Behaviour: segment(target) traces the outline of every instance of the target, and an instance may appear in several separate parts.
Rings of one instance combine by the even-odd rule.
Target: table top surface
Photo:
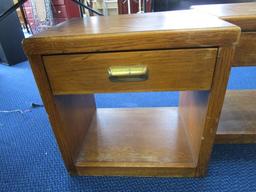
[[[256,31],[256,2],[249,2],[247,3],[243,3],[223,4],[201,5],[190,7],[194,10],[198,12],[206,13],[214,15],[224,20],[234,24],[238,26],[242,29],[242,31],[248,32],[249,31]]]
[[[27,54],[40,54],[80,52],[90,52],[122,50],[175,48],[186,47],[210,47],[224,45],[231,45],[237,42],[240,29],[234,25],[209,14],[199,13],[192,10],[186,11],[176,11],[140,14],[109,16],[102,17],[98,16],[87,18],[79,18],[68,21],[51,28],[24,40],[24,48]]]
[[[79,19],[73,19],[50,29],[44,32],[38,34],[31,38],[54,36],[61,36],[86,35],[91,35],[117,33],[147,32],[150,31],[177,30],[184,30],[203,29],[205,30],[215,28],[223,28],[232,26],[228,23],[210,15],[196,13],[196,11],[173,11],[169,12],[148,13],[144,14],[123,15],[113,16],[106,16],[102,17],[98,16],[94,16],[89,18]]]
[[[193,9],[202,10],[206,13],[210,13],[219,17],[224,18],[229,18],[248,17],[256,17],[256,2],[250,2],[246,3],[242,3],[224,4],[218,4],[204,5],[192,6]]]

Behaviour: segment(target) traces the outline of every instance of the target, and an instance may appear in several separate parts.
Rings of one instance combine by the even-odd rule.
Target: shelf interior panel
[[[95,166],[104,167],[123,167],[127,166],[132,167],[195,167],[191,150],[184,128],[183,123],[180,119],[178,113],[178,108],[174,107],[165,107],[161,108],[140,108],[126,109],[122,108],[116,109],[97,109],[96,113],[92,121],[86,136],[79,156],[76,162],[76,167],[91,167]]]
[[[256,90],[242,90],[240,91],[227,91],[224,104],[222,111],[216,138],[216,143],[230,143],[228,142],[236,143],[236,142],[240,143],[244,143],[256,141]]]

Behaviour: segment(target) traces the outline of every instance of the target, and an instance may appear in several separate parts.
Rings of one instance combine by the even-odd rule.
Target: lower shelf
[[[252,90],[245,90],[241,91],[227,91],[224,104],[222,111],[221,117],[217,133],[215,143],[256,143],[256,91]]]
[[[79,156],[76,162],[76,167],[79,175],[143,175],[152,176],[156,175],[167,176],[194,176],[194,170],[196,166],[193,160],[191,149],[184,128],[183,124],[179,118],[177,108],[169,108],[151,108],[129,109],[98,109],[94,118],[88,131]]]

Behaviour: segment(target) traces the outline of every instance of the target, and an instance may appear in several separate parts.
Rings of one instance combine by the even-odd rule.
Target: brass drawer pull
[[[114,66],[109,68],[108,71],[109,80],[115,82],[129,82],[140,81],[144,81],[148,79],[148,71],[146,66],[142,65],[135,65],[133,66]]]

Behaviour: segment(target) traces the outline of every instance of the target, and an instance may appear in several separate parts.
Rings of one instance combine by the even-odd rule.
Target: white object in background
[[[142,11],[142,7],[141,0],[138,0],[138,13],[141,13]]]
[[[118,13],[118,11],[117,0],[92,0],[93,6],[94,9],[98,10],[103,13],[104,16],[111,15],[117,15]],[[86,0],[88,1],[90,0]]]
[[[47,17],[46,12],[45,2],[41,0],[33,0],[34,2],[35,7],[36,9],[36,13],[38,18],[40,22],[43,21],[45,21]]]
[[[105,16],[109,15],[108,10],[108,4],[107,6],[108,1],[107,0],[103,0],[103,12],[104,16]]]
[[[130,0],[127,0],[128,6],[128,14],[131,14],[131,4]]]

